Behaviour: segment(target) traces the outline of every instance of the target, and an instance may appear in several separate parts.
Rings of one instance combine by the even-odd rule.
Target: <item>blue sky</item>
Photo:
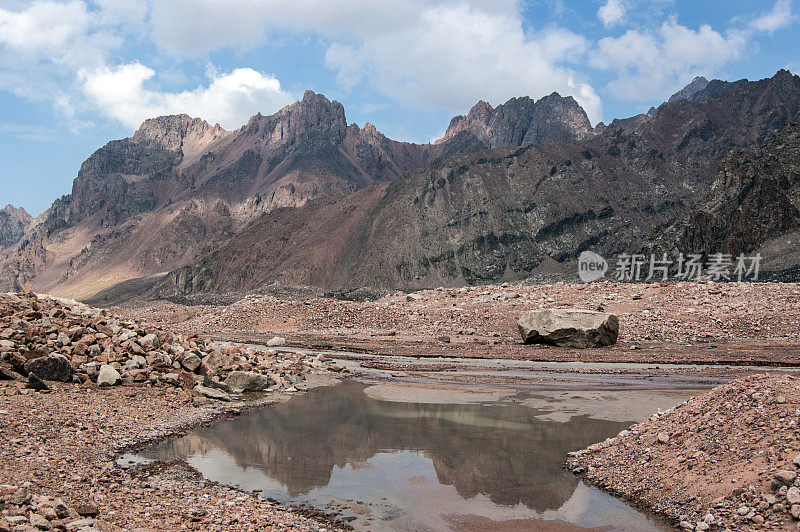
[[[781,67],[800,72],[800,9],[790,0],[749,1],[589,0],[578,1],[496,0],[190,0],[109,0],[31,1],[0,0],[0,203],[21,206],[38,215],[58,196],[68,193],[82,161],[109,140],[129,136],[146,117],[184,112],[234,130],[255,113],[271,114],[311,89],[344,103],[349,122],[371,122],[388,137],[423,143],[442,135],[452,115],[465,113],[481,98],[496,106],[514,96],[528,95],[537,99],[554,91],[575,96],[595,123],[633,115],[657,105],[697,75],[730,80],[770,77]]]

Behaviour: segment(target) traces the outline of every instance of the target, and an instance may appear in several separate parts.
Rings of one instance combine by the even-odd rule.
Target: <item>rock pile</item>
[[[571,454],[567,467],[613,493],[621,495],[668,517],[685,530],[779,528],[794,529],[800,516],[800,381],[793,375],[757,375],[734,381],[658,414],[612,438]]]
[[[248,391],[277,390],[296,391],[311,369],[339,369],[319,357],[210,341],[194,335],[187,337],[157,328],[139,320],[131,320],[82,304],[28,293],[0,295],[0,379],[27,380],[27,387],[44,392],[50,388],[45,381],[76,382],[92,381],[101,387],[129,383],[172,385],[194,390],[198,395],[223,400],[230,400],[230,394]],[[12,393],[17,388],[7,387]]]
[[[97,505],[90,501],[85,501],[73,507],[69,507],[59,498],[31,494],[29,482],[20,486],[14,486],[6,484],[0,485],[0,504],[4,508],[0,517],[0,531],[23,530],[59,530],[89,532],[102,529],[95,526],[102,523],[97,519],[99,513]]]

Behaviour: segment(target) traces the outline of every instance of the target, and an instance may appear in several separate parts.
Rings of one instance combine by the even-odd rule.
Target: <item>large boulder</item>
[[[31,359],[25,362],[24,367],[26,374],[35,373],[37,377],[44,380],[66,382],[72,381],[73,369],[68,359],[60,354],[53,354],[48,356]]]
[[[545,344],[566,347],[584,348],[608,346],[616,342],[619,332],[619,322],[617,316],[607,313],[578,309],[550,309],[546,310],[525,312],[518,321],[518,328],[525,344]]]
[[[233,392],[238,393],[249,391],[259,391],[268,388],[272,383],[271,379],[266,375],[253,372],[237,371],[232,371],[224,382]]]

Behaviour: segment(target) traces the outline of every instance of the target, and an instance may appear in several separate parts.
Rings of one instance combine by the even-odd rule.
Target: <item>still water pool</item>
[[[350,524],[360,530],[596,530],[623,531],[670,530],[667,526],[639,512],[582,481],[561,467],[567,453],[614,435],[631,424],[576,416],[565,422],[542,419],[534,408],[505,402],[469,404],[441,404],[383,401],[364,395],[365,384],[348,381],[336,386],[314,389],[289,401],[203,428],[137,453],[137,458],[153,460],[185,460],[207,478],[248,490],[260,490],[261,495],[289,504],[307,503],[324,510],[336,510],[353,519]]]

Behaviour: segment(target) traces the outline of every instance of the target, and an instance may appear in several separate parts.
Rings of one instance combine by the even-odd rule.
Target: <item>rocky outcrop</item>
[[[443,138],[437,141],[437,144],[448,144],[447,151],[451,153],[463,153],[509,146],[521,146],[529,144],[543,144],[549,142],[573,142],[584,139],[592,134],[592,127],[585,112],[571,96],[564,97],[554,93],[537,101],[527,97],[514,98],[496,108],[483,101],[478,102],[466,116],[457,116],[453,118]]]
[[[546,310],[525,312],[518,321],[518,327],[524,343],[529,344],[543,344],[564,347],[584,348],[609,346],[616,343],[619,333],[619,322],[616,315],[601,312],[578,309],[550,309]]]
[[[691,82],[682,89],[671,96],[667,101],[670,103],[683,99],[690,99],[698,92],[704,89],[708,86],[709,82],[705,77],[699,76],[694,78]]]
[[[0,250],[11,247],[20,241],[26,230],[33,223],[33,218],[22,208],[16,208],[9,204],[0,210]]]
[[[708,195],[681,220],[656,234],[657,250],[688,253],[722,253],[734,255],[754,253],[775,238],[800,229],[800,122],[792,124],[775,134],[769,141],[754,149],[735,151],[725,158]],[[793,261],[783,261],[782,268],[800,265],[800,255]]]

